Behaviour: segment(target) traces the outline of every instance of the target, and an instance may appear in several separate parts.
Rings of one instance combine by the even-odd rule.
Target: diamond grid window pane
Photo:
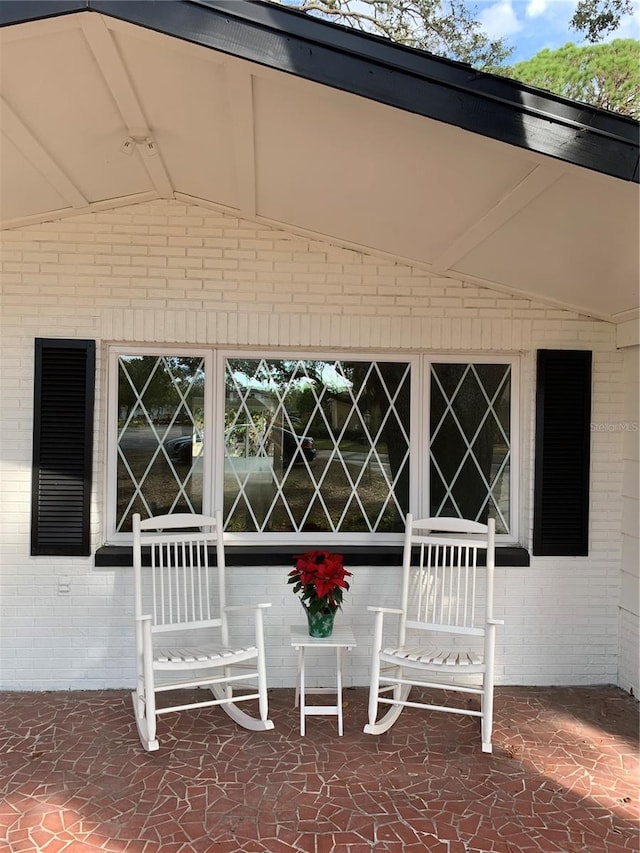
[[[496,533],[510,532],[511,398],[511,364],[491,364],[433,363],[431,367],[430,415],[430,513],[434,515],[462,517],[484,522],[490,517],[496,518]]]
[[[117,507],[116,530],[130,531],[132,514],[139,511],[143,518],[153,515],[181,512],[197,513],[202,511],[204,445],[204,359],[197,357],[146,355],[123,355],[118,358],[118,424],[117,447]]]
[[[266,532],[402,532],[408,504],[409,478],[410,366],[405,362],[377,362],[229,358],[225,364],[225,438],[224,501],[226,528],[232,531]]]

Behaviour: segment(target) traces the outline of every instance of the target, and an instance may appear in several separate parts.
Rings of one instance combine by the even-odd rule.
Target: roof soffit
[[[512,144],[385,100],[419,99],[409,77],[426,86],[415,69],[385,70],[396,81],[386,98],[379,97],[384,76],[375,75],[378,97],[364,96],[306,78],[289,69],[302,42],[285,51],[280,10],[266,4],[97,2],[89,3],[93,13],[74,13],[0,29],[2,166],[0,211],[5,227],[158,197],[191,199],[253,219],[407,261],[439,275],[455,275],[607,319],[627,318],[638,306],[637,185],[541,154],[531,145]],[[598,123],[595,147],[600,152],[603,137],[630,152],[634,147],[628,124],[595,111]],[[440,95],[420,93],[431,111],[440,104],[453,113],[470,104],[464,91],[432,81]],[[584,135],[571,124],[580,110],[562,103],[563,122],[559,145],[572,146],[562,135],[570,124],[578,146],[571,156],[585,157]],[[126,7],[126,17],[148,16],[150,7],[163,7],[162,26],[126,23],[113,9]],[[521,130],[538,134],[540,97],[521,121]],[[234,56],[230,46],[238,42],[238,51],[258,51],[256,31],[262,35],[262,62]],[[474,85],[470,70],[454,64],[451,83]],[[374,40],[376,61],[394,47]],[[253,15],[251,38],[237,11]],[[444,76],[450,73],[449,63],[427,59]],[[425,58],[401,50],[405,66]],[[344,50],[351,37],[339,28],[338,48]],[[121,150],[125,139],[134,139],[133,153],[126,157]],[[211,49],[211,39],[223,40],[227,49]],[[172,27],[183,33],[178,38],[161,32]],[[498,97],[498,84],[491,80],[492,97]],[[629,156],[621,169],[633,171]],[[477,87],[487,89],[486,76]]]

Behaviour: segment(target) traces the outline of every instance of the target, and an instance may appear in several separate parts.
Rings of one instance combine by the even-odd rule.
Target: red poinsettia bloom
[[[326,551],[310,551],[295,558],[295,567],[289,574],[288,583],[294,584],[294,593],[300,593],[303,605],[313,612],[335,610],[342,606],[343,590],[349,590],[349,584],[345,577],[353,574],[344,568],[342,555],[336,554]]]

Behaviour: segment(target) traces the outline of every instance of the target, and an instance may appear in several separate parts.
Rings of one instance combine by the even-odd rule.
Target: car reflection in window
[[[274,426],[271,431],[278,434],[282,442],[282,462],[287,467],[293,459],[294,466],[304,464],[304,458],[309,464],[315,460],[317,453],[313,437],[306,435],[299,435],[285,428]],[[171,461],[180,464],[191,464],[193,458],[199,456],[202,451],[202,436],[189,434],[167,441],[165,446]],[[303,456],[298,452],[302,451]]]
[[[193,459],[201,455],[203,446],[203,436],[198,434],[188,434],[170,440],[165,443],[166,450],[172,462],[183,464],[191,464]]]
[[[280,435],[282,443],[282,460],[284,465],[288,466],[293,458],[294,464],[304,464],[304,458],[309,464],[315,460],[317,453],[314,443],[314,439],[308,435],[299,435],[285,428],[273,426],[271,431]],[[299,454],[300,449],[303,455]]]

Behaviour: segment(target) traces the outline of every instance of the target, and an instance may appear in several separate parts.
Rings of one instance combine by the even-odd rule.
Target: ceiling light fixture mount
[[[156,155],[157,151],[153,138],[148,135],[129,135],[123,139],[120,148],[121,153],[131,156],[138,145],[141,146],[144,153],[148,156],[152,156]]]

